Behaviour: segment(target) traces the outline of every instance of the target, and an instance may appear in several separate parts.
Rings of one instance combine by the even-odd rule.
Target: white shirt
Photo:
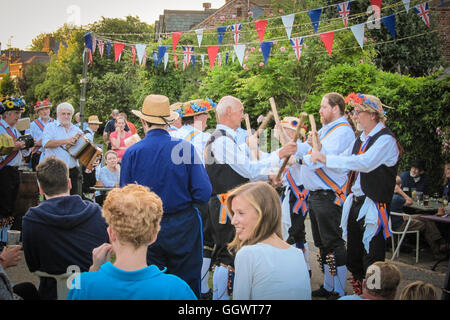
[[[211,134],[207,132],[203,132],[195,128],[191,125],[185,125],[176,131],[169,132],[170,136],[177,138],[187,140],[192,144],[193,144],[195,148],[203,163],[204,163],[204,151],[206,144],[210,138]]]
[[[306,141],[299,146],[297,155],[303,157],[304,163],[303,169],[301,172],[301,179],[306,189],[311,191],[320,190],[328,190],[333,189],[324,183],[315,172],[316,169],[321,168],[335,183],[341,187],[346,183],[348,171],[336,170],[328,166],[325,167],[322,163],[313,164],[310,160],[310,155],[307,154],[312,148]],[[324,126],[318,131],[319,137],[322,147],[321,152],[327,156],[340,154],[352,145],[355,139],[355,135],[351,126],[344,126],[338,127],[332,131],[327,136],[327,132],[336,125],[340,123],[348,123],[344,116],[343,116],[338,119]]]
[[[251,181],[266,180],[268,175],[272,173],[272,168],[280,166],[280,159],[277,150],[267,155],[261,152],[262,155],[260,161],[253,161],[249,156],[248,149],[245,144],[238,145],[236,142],[236,132],[232,129],[224,125],[220,124],[216,128],[224,130],[235,140],[233,141],[224,135],[218,138],[213,142],[211,147],[215,158],[219,164],[227,164],[242,177],[250,179]]]
[[[235,275],[233,293],[233,300],[311,300],[311,288],[310,279],[307,266],[302,251],[293,247],[286,249],[280,249],[264,243],[259,243],[255,245],[248,245],[241,248],[237,253],[235,260]]]
[[[42,139],[43,131],[36,123],[35,121],[34,121],[30,123],[30,129],[32,137],[37,141],[38,141]],[[53,119],[49,118],[49,119],[45,124],[43,121],[41,117],[40,117],[36,120],[40,121],[43,125],[45,130],[45,126],[49,123],[53,121]],[[43,151],[43,146],[39,147],[38,151],[41,152]]]

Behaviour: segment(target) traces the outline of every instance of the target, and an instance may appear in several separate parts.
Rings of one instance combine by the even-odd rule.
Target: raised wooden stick
[[[245,120],[247,131],[248,136],[249,140],[249,147],[251,154],[252,160],[257,160],[257,149],[256,151],[254,147],[250,142],[250,138],[252,135],[250,123],[249,116],[248,114],[245,114]]]
[[[260,126],[259,127],[256,132],[256,136],[259,136],[263,130],[264,130],[268,123],[270,121],[273,116],[273,112],[271,111],[269,111],[267,115],[264,119]]]
[[[280,132],[280,142],[282,146],[289,140],[286,135],[283,128],[280,126],[280,122],[275,101],[273,97],[272,96],[269,100],[273,114],[275,122]]]
[[[301,117],[297,126],[297,127],[293,141],[296,142],[299,138],[302,127],[305,121],[307,116],[306,113],[302,113]],[[285,168],[286,167],[290,157],[286,157],[283,163],[278,172],[277,176],[277,180],[279,180]]]
[[[309,116],[309,120],[311,125],[312,139],[313,149],[317,151],[319,151],[318,148],[319,142],[318,142],[316,125],[314,117],[311,113]]]

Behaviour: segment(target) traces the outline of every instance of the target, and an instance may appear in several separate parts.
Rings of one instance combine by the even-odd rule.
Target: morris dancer
[[[226,197],[228,191],[250,180],[254,181],[268,179],[268,172],[270,168],[280,165],[280,160],[295,153],[298,146],[293,142],[289,143],[284,147],[266,156],[261,161],[251,161],[245,144],[240,145],[236,144],[236,131],[244,118],[244,108],[240,100],[231,96],[226,96],[221,99],[216,108],[219,123],[207,144],[205,151],[205,165],[214,191],[209,202],[209,209],[213,231],[215,247],[213,258],[216,265],[213,278],[213,300],[228,300],[231,287],[228,283],[229,276],[234,264],[234,258],[227,249],[227,244],[234,238],[234,228],[231,224],[225,205]],[[257,139],[254,135],[248,139]]]
[[[345,242],[342,238],[342,232],[339,226],[341,221],[342,207],[345,200],[345,185],[347,181],[347,172],[342,172],[326,168],[322,165],[311,165],[306,161],[301,170],[300,180],[309,192],[308,202],[314,245],[320,249],[319,261],[324,273],[324,282],[320,288],[312,292],[312,297],[321,297],[329,299],[334,299],[345,295],[346,269],[346,253]],[[353,129],[344,117],[345,104],[344,99],[339,93],[328,93],[322,98],[320,111],[320,119],[323,126],[318,133],[323,153],[329,155],[338,155],[350,147],[355,138]],[[310,144],[313,135],[308,135],[308,142],[300,144],[298,156],[303,157],[312,151]]]
[[[348,187],[351,192],[344,203],[341,225],[343,232],[343,238],[347,239],[347,265],[353,276],[352,280],[355,293],[360,294],[362,281],[368,267],[376,261],[385,261],[385,239],[391,236],[388,224],[390,205],[393,196],[398,163],[400,156],[401,148],[393,134],[384,124],[386,118],[381,102],[376,96],[352,93],[345,100],[354,108],[353,112],[358,128],[364,131],[342,155],[329,155],[322,152],[314,151],[309,161],[319,161],[329,168],[348,170],[354,170],[350,176]]]
[[[43,151],[42,142],[42,135],[46,125],[54,121],[54,119],[50,117],[50,111],[52,104],[48,98],[43,101],[37,101],[34,109],[38,116],[39,117],[30,123],[30,129],[32,137],[36,140],[36,144],[32,151],[31,161],[33,170],[34,172],[40,160],[41,155]]]
[[[180,117],[176,119],[173,123],[170,124],[167,130],[172,137],[177,131],[179,129],[182,127],[181,114]],[[178,102],[169,106],[171,111],[175,111],[182,107],[182,103],[180,102]]]

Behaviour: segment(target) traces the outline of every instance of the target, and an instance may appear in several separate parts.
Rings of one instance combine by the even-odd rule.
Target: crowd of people
[[[386,241],[392,234],[388,223],[391,211],[402,212],[411,204],[411,190],[426,190],[428,184],[423,163],[418,161],[412,164],[410,172],[397,173],[402,148],[392,131],[385,126],[386,116],[382,102],[373,95],[352,93],[345,98],[336,92],[324,94],[319,111],[322,128],[308,133],[298,117],[286,117],[275,125],[281,147],[271,152],[263,152],[258,146],[258,136],[240,127],[245,115],[243,102],[232,96],[225,96],[217,103],[201,99],[171,104],[166,96],[147,95],[140,110],[132,110],[144,130],[142,141],[134,124],[127,120],[126,114],[113,110],[103,132],[103,141],[106,146],[102,161],[97,157],[89,167],[67,150],[84,136],[91,145],[102,123],[96,115],[91,115],[83,127],[79,121],[72,123],[75,108],[65,101],[56,107],[56,119],[50,117],[52,105],[48,99],[35,104],[36,119],[30,124],[30,134],[34,142],[31,147],[26,145],[15,126],[26,105],[18,98],[8,98],[1,103],[0,133],[3,137],[0,160],[0,183],[5,200],[0,202],[1,226],[0,240],[5,246],[7,232],[13,224],[21,167],[27,160],[38,181],[37,187],[45,200],[28,210],[22,221],[22,246],[3,249],[0,255],[0,299],[57,299],[56,279],[41,277],[37,291],[30,282],[12,286],[4,270],[18,263],[22,247],[29,270],[57,275],[66,273],[69,267],[76,266],[81,273],[73,281],[67,300],[150,299],[203,300],[264,300],[268,299],[305,300],[316,298],[351,300],[390,300],[439,299],[438,290],[430,284],[413,282],[397,294],[401,276],[397,266],[385,261]],[[416,219],[414,227],[423,231],[427,242],[437,259],[449,249],[441,231],[432,223]],[[323,285],[312,289],[309,248],[306,239],[305,217],[309,214],[314,245],[319,249],[318,261],[323,273]],[[448,163],[445,168],[443,195],[448,201],[450,169]],[[210,112],[215,114],[217,125],[211,133],[206,132]],[[403,221],[392,220],[392,229],[403,230]],[[354,295],[345,292],[349,272]],[[443,297],[448,297],[449,284],[447,276]],[[283,170],[279,170],[285,160],[288,166]],[[352,108],[350,123],[347,105]],[[212,288],[208,283],[212,272]]]

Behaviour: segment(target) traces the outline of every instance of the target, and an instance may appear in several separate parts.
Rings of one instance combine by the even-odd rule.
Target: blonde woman
[[[115,126],[116,130],[115,131],[111,133],[110,137],[111,149],[117,153],[120,162],[127,148],[126,144],[125,143],[125,139],[126,139],[132,135],[130,131],[125,131],[126,122],[124,118],[119,116],[116,120],[115,122]]]
[[[110,241],[93,250],[93,264],[90,268],[88,273],[83,273],[75,279],[73,288],[69,291],[68,300],[196,300],[196,296],[185,281],[174,275],[167,274],[154,265],[148,266],[146,256],[148,246],[155,242],[160,228],[160,223],[163,212],[161,199],[147,187],[129,184],[121,189],[117,188],[109,192],[104,203],[102,214],[108,225],[107,229]],[[112,251],[116,257],[114,264],[109,261]]]
[[[264,182],[254,182],[240,186],[230,192],[226,204],[232,216],[232,224],[236,229],[235,237],[229,245],[230,251],[237,252],[235,260],[235,275],[233,293],[233,300],[249,300],[298,299],[307,300],[311,299],[311,290],[309,274],[302,251],[291,246],[281,239],[281,204],[277,192],[268,184]]]
[[[426,283],[422,281],[416,281],[407,285],[402,291],[400,295],[399,300],[438,300],[438,292],[435,286],[429,283]]]

